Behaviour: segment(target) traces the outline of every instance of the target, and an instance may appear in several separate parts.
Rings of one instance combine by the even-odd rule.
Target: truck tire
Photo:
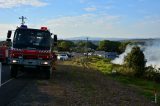
[[[46,79],[50,79],[52,75],[52,71],[51,67],[49,67],[45,70],[46,72]]]
[[[11,68],[10,72],[11,70],[10,74],[12,78],[16,78],[18,73],[18,69],[17,71],[18,68],[15,66],[11,66]]]

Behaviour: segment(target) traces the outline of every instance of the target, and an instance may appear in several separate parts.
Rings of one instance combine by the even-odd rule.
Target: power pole
[[[18,18],[22,20],[21,26],[22,25],[26,24],[25,23],[25,19],[27,19],[27,18],[23,16]]]
[[[88,57],[88,38],[87,36],[86,48],[87,54],[87,59]]]

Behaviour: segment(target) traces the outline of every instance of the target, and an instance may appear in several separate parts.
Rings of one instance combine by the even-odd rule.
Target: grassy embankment
[[[126,69],[125,69],[121,66],[112,64],[110,61],[111,60],[96,57],[92,57],[91,59],[91,57],[87,59],[87,62],[85,58],[77,59],[73,61],[77,64],[81,64],[84,67],[88,67],[88,66],[95,69],[112,78],[115,80],[120,82],[125,85],[130,86],[137,89],[139,92],[141,94],[148,98],[149,100],[154,101],[154,93],[155,89],[157,92],[158,98],[157,100],[159,105],[160,103],[160,84],[153,82],[155,81],[151,81],[141,78],[137,78],[132,75],[131,76],[132,72],[126,71]],[[116,70],[116,74],[115,71],[113,74],[113,70]]]

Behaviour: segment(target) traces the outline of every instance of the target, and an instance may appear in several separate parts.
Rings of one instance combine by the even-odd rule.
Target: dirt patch
[[[50,80],[36,80],[32,83],[25,87],[19,95],[14,99],[12,103],[9,104],[9,106],[13,105],[20,106],[153,106],[155,105],[142,96],[138,95],[137,91],[133,88],[127,87],[113,80],[94,70],[90,69],[85,69],[81,67],[75,65],[71,65],[71,64],[72,63],[69,62],[65,63],[59,63],[57,69],[54,73],[53,78]]]

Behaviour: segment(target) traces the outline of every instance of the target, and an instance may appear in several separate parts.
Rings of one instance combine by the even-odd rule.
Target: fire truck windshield
[[[51,39],[51,35],[49,31],[46,31],[34,29],[17,29],[15,32],[15,34],[13,40],[13,48],[24,49],[32,49],[45,50],[49,50],[50,48]]]

